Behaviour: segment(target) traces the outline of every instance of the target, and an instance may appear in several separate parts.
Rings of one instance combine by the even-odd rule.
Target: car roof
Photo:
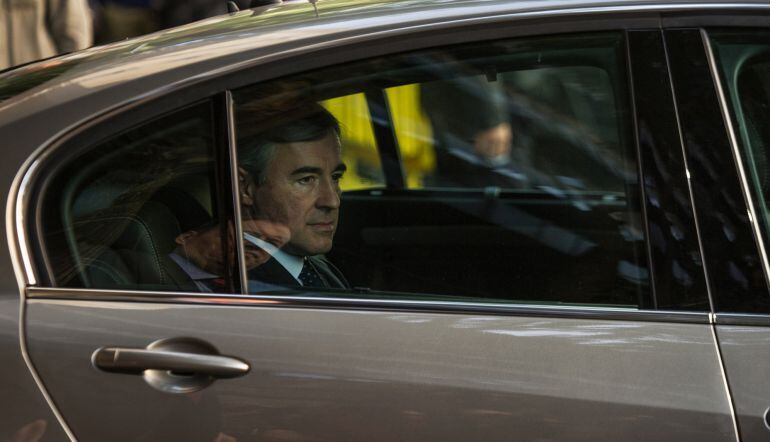
[[[722,1],[600,0],[533,0],[521,1],[485,0],[321,0],[317,3],[318,15],[309,1],[296,0],[214,17],[187,25],[34,63],[0,74],[0,126],[36,113],[42,108],[74,101],[107,89],[116,103],[154,88],[158,89],[180,78],[188,78],[223,67],[260,59],[265,56],[284,57],[300,51],[309,51],[331,41],[343,41],[359,37],[420,28],[443,23],[471,22],[477,18],[585,13],[607,11],[647,11],[704,8],[724,8],[732,3]],[[734,5],[769,5],[765,2],[749,0]],[[129,82],[142,79],[142,84],[126,87]],[[14,112],[5,111],[14,106]]]
[[[303,45],[322,35],[359,32],[369,32],[373,29],[393,29],[423,23],[455,20],[460,17],[466,20],[481,16],[521,14],[527,13],[610,9],[647,8],[663,7],[668,8],[693,6],[706,7],[710,5],[723,7],[731,2],[682,0],[676,1],[645,0],[519,0],[320,0],[317,4],[318,16],[309,1],[295,0],[219,16],[182,26],[44,61],[0,74],[0,100],[11,98],[14,88],[9,84],[22,77],[34,75],[49,82],[76,65],[78,74],[126,64],[139,59],[147,61],[152,58],[174,59],[173,64],[198,62],[204,59],[217,58],[229,52],[258,47]],[[748,0],[740,4],[761,4],[767,2]],[[25,84],[35,84],[34,80],[28,78]],[[162,68],[165,64],[161,63],[155,68]]]

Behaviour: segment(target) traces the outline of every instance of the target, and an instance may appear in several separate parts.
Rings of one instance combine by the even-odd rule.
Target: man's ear
[[[256,202],[254,193],[256,189],[256,185],[251,175],[243,168],[239,167],[238,172],[239,187],[240,191],[241,205],[248,207],[253,206]]]
[[[191,230],[178,235],[175,239],[175,243],[178,245],[184,245],[187,240],[197,235],[197,231]]]

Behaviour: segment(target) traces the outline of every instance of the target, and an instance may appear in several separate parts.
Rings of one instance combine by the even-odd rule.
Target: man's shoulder
[[[264,283],[281,285],[282,286],[294,286],[298,284],[294,278],[289,272],[275,257],[272,257],[260,265],[248,270],[248,279],[251,281],[258,281]]]
[[[314,267],[321,272],[325,273],[325,277],[333,279],[333,285],[344,288],[350,288],[350,285],[342,272],[330,261],[323,255],[316,255],[312,256],[308,256],[307,259],[312,262]]]

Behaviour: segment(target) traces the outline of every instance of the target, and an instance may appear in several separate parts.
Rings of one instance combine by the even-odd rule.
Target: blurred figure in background
[[[95,40],[97,44],[104,44],[154,32],[160,29],[157,17],[153,9],[151,0],[91,0],[94,18],[94,28]]]
[[[103,44],[151,33],[160,30],[171,28],[226,13],[227,9],[225,0],[91,0],[94,18],[95,38],[97,44]],[[244,8],[248,7],[249,2],[243,2],[237,3]]]
[[[92,29],[90,12],[86,0],[16,0],[0,2],[0,64],[0,69],[6,68],[68,52],[86,48],[92,45]]]
[[[430,82],[421,85],[421,105],[432,123],[436,150],[436,170],[431,185],[446,187],[478,187],[495,186],[519,188],[523,186],[526,177],[519,173],[498,174],[493,171],[511,168],[513,136],[507,98],[504,87],[499,80],[491,81],[483,76],[474,75]],[[516,168],[523,166],[519,161]]]
[[[226,1],[218,0],[153,0],[153,7],[157,11],[160,27],[163,29],[175,27],[207,18],[227,13]],[[248,8],[246,2],[236,2],[241,8]]]

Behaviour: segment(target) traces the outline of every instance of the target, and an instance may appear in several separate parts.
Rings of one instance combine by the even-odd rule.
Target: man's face
[[[283,249],[288,253],[300,256],[323,254],[330,251],[338,220],[340,200],[340,192],[339,181],[345,170],[345,165],[341,162],[339,139],[331,132],[323,138],[313,141],[277,144],[273,156],[265,172],[263,183],[257,185],[254,197],[257,211],[261,217],[288,226],[290,233],[289,241]]]
[[[200,268],[210,273],[217,275],[223,275],[223,266],[221,236],[219,227],[211,227],[201,230],[193,230],[185,232],[178,236],[175,241],[180,246],[185,257]]]

